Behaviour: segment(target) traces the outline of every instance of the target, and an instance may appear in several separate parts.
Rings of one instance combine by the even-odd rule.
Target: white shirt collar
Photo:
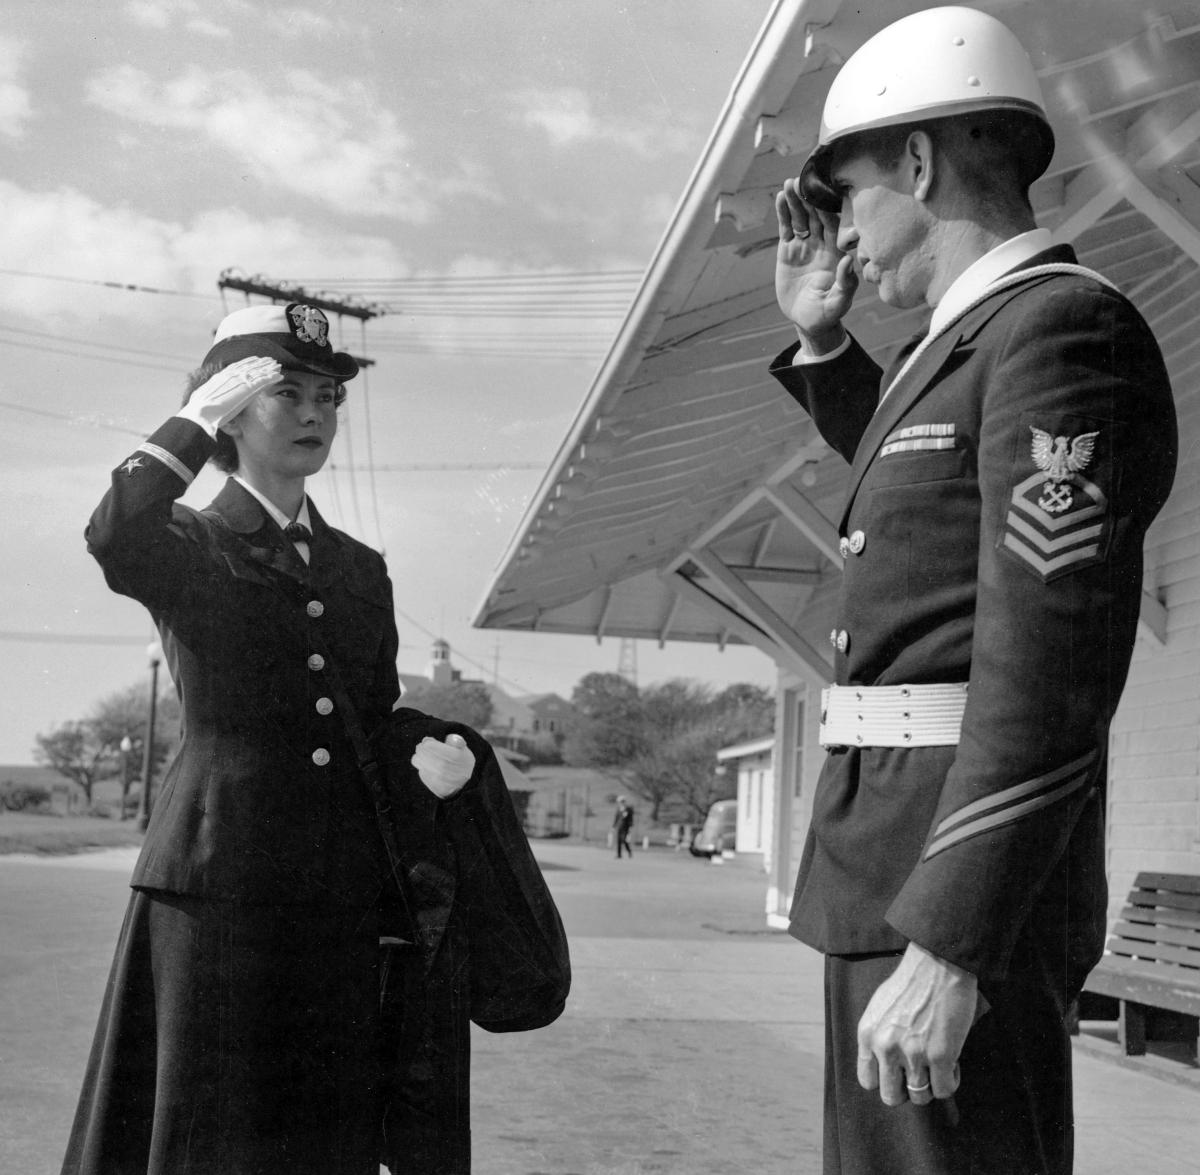
[[[960,274],[947,290],[932,314],[928,333],[935,333],[952,320],[1001,276],[1051,247],[1053,240],[1050,229],[1038,228],[1018,235],[997,246],[979,258]]]
[[[307,497],[303,497],[300,509],[295,519],[291,519],[272,502],[250,484],[237,474],[233,474],[233,479],[255,498],[263,507],[274,521],[283,529],[292,521],[302,524],[311,531],[311,522]],[[297,546],[306,548],[308,544],[298,543]]]

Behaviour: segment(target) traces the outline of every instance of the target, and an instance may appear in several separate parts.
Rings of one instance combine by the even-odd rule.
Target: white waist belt
[[[830,686],[822,691],[822,716],[819,739],[821,746],[919,747],[956,745],[959,740],[967,693],[967,683],[928,684],[868,687]]]

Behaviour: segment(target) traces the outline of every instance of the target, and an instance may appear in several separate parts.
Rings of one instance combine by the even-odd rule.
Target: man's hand
[[[835,349],[843,340],[841,320],[851,307],[858,283],[853,256],[837,249],[839,219],[805,204],[799,195],[797,179],[788,179],[776,199],[779,233],[776,273],[776,293],[781,310],[797,327],[806,353],[816,355]]]
[[[177,415],[195,423],[206,429],[210,436],[215,436],[217,429],[237,415],[250,403],[259,392],[275,385],[282,379],[282,367],[277,360],[259,356],[251,356],[232,363],[215,374],[193,391],[187,402]]]
[[[424,785],[440,799],[447,799],[455,794],[468,782],[474,770],[475,758],[460,735],[452,734],[442,743],[427,735],[418,745],[411,760]]]
[[[897,1106],[907,1099],[918,1105],[928,1104],[933,1098],[951,1098],[959,1084],[958,1059],[981,1002],[973,975],[911,942],[894,974],[877,989],[859,1022],[857,1075],[860,1085],[867,1090],[879,1089],[884,1104]]]

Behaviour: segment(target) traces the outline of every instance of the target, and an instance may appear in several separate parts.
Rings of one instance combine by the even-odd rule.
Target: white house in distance
[[[737,805],[736,852],[764,853],[764,868],[769,872],[771,867],[770,856],[773,820],[773,792],[774,788],[773,757],[776,739],[773,735],[723,748],[717,752],[718,769],[737,770]]]
[[[773,923],[786,918],[823,752],[816,742],[820,691],[833,675],[828,643],[842,565],[836,522],[844,498],[847,468],[767,373],[768,361],[794,338],[774,300],[775,194],[815,146],[824,96],[840,63],[887,22],[936,4],[926,0],[857,4],[844,0],[775,0],[615,339],[494,575],[474,620],[479,627],[758,647],[777,668],[777,710],[765,912]],[[1200,873],[1200,331],[1200,13],[1192,0],[975,0],[1006,23],[1032,52],[1058,145],[1052,163],[1030,192],[1038,221],[1121,288],[1144,315],[1162,346],[1179,408],[1181,460],[1173,494],[1147,537],[1140,640],[1111,738],[1107,866],[1114,914],[1137,871]],[[923,311],[893,311],[862,289],[848,324],[883,363],[924,323]]]

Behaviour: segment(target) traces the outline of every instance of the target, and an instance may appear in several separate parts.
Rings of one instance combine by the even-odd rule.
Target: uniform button
[[[838,643],[838,631],[836,628],[831,630],[829,637],[829,642],[832,647],[836,648]]]
[[[327,697],[320,697],[315,704],[315,708],[318,713],[324,716],[329,714],[334,710],[334,705],[331,699]]]
[[[847,558],[851,550],[851,545],[850,540],[844,536],[840,539],[839,546],[839,553],[843,559]]]
[[[309,617],[314,618],[318,618],[322,616],[325,610],[322,602],[318,600],[310,600],[306,606],[306,611]]]
[[[330,752],[324,748],[317,748],[312,753],[311,757],[314,764],[318,766],[324,766],[328,764],[330,760]]]
[[[308,657],[307,662],[308,668],[313,671],[319,671],[323,669],[325,664],[325,660],[322,655],[315,653]]]
[[[856,530],[849,536],[848,545],[850,552],[857,556],[862,553],[865,546],[866,538],[865,533],[861,530]]]
[[[845,630],[839,630],[836,635],[836,647],[839,652],[843,654],[847,652],[849,645],[849,633]]]

